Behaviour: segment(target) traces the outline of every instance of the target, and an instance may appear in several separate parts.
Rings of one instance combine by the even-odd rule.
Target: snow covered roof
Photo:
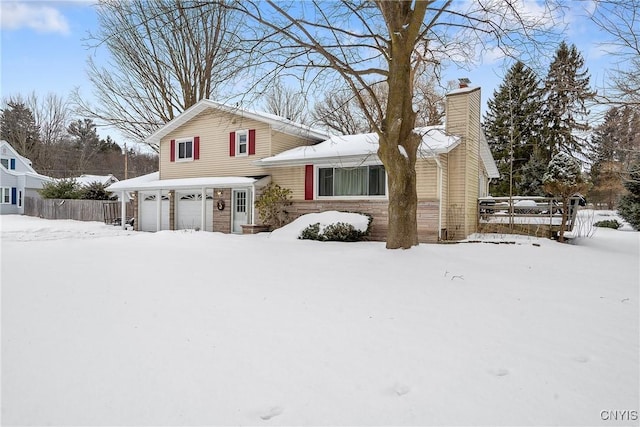
[[[322,130],[316,129],[297,123],[285,118],[272,114],[245,109],[235,106],[231,106],[213,101],[208,99],[201,100],[146,138],[145,142],[158,145],[163,137],[187,122],[199,114],[207,109],[214,109],[260,121],[271,125],[273,129],[288,134],[307,137],[314,139],[321,140],[327,139],[330,135],[326,132]]]
[[[469,86],[463,87],[456,89],[447,92],[447,96],[452,95],[454,95],[464,93],[468,93],[480,89],[480,86],[471,85]]]
[[[75,178],[74,178],[77,183],[82,186],[86,186],[91,184],[95,182],[105,185],[113,183],[119,181],[113,174],[105,175],[96,175],[84,174],[80,176]]]
[[[277,166],[302,165],[310,162],[317,163],[339,161],[374,159],[378,160],[377,154],[379,137],[375,132],[366,134],[334,136],[327,140],[315,145],[294,148],[273,156],[256,161],[255,163],[261,166]],[[446,134],[442,125],[418,128],[413,131],[423,136],[418,151],[420,157],[431,157],[438,154],[448,152],[460,143],[460,137]]]
[[[258,179],[249,177],[204,177],[160,180],[158,171],[153,173],[130,179],[117,182],[106,188],[110,192],[121,191],[150,190],[173,189],[185,189],[221,187],[249,187],[258,181]]]

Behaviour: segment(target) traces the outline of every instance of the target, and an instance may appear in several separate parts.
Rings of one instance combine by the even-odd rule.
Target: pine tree
[[[539,88],[539,80],[533,71],[525,66],[522,62],[517,61],[508,71],[502,84],[494,91],[493,98],[488,101],[488,109],[484,118],[484,128],[487,139],[499,169],[501,176],[496,183],[492,185],[491,193],[497,196],[506,196],[510,194],[529,195],[541,195],[541,187],[542,175],[546,169],[546,162],[539,168],[529,163],[539,142],[541,95]],[[510,192],[511,180],[514,185]]]
[[[6,107],[1,110],[0,119],[0,138],[9,142],[16,151],[21,155],[30,159],[33,163],[34,168],[38,169],[38,157],[40,145],[39,136],[39,129],[36,123],[32,112],[24,103],[14,99],[9,99],[6,103]]]
[[[633,226],[636,230],[640,230],[640,161],[631,165],[629,174],[624,183],[625,188],[628,190],[628,194],[623,195],[619,203],[618,210],[619,214]]]
[[[590,195],[595,201],[607,202],[608,209],[612,209],[624,191],[622,177],[623,172],[628,170],[633,160],[640,152],[640,113],[630,107],[613,107],[606,112],[604,122],[595,129],[591,141],[591,151],[589,157],[591,164],[590,178],[594,186]]]
[[[563,41],[560,45],[550,66],[544,85],[543,131],[544,155],[549,162],[556,153],[561,151],[571,154],[586,153],[586,137],[580,136],[580,132],[586,132],[589,128],[587,121],[588,114],[587,103],[595,98],[595,92],[590,90],[588,69],[584,69],[584,60],[575,45],[569,46]]]

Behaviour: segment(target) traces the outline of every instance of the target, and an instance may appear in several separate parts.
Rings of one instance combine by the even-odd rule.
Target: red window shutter
[[[305,165],[305,200],[313,200],[314,189],[313,184],[313,180],[314,170],[313,165]]]
[[[194,137],[194,160],[198,160],[200,157],[200,140],[199,136],[195,136],[197,137]]]
[[[175,151],[176,147],[175,140],[171,140],[170,143],[170,161],[173,162],[175,161]]]
[[[233,157],[235,156],[236,132],[230,132],[229,144],[229,148],[230,156]]]
[[[256,143],[256,130],[254,129],[250,129],[249,132],[249,143],[248,154],[251,155],[255,155]]]

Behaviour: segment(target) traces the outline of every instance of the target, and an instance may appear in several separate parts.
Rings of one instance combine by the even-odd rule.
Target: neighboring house
[[[85,187],[90,185],[93,183],[98,183],[103,185],[108,186],[119,181],[113,174],[105,175],[96,175],[82,174],[81,176],[73,178],[81,187]]]
[[[0,144],[0,214],[24,214],[24,201],[25,197],[40,197],[38,190],[42,188],[44,183],[54,181],[46,176],[38,174],[33,168],[30,160],[19,155],[15,149],[6,141],[2,140]]]
[[[259,223],[253,203],[268,183],[273,182],[292,191],[292,205],[287,209],[294,217],[311,212],[334,210],[366,212],[374,216],[372,238],[383,240],[386,236],[388,199],[387,176],[377,155],[378,139],[376,134],[333,136],[270,114],[258,113],[203,100],[150,136],[147,141],[160,145],[160,172],[112,184],[107,190],[136,192],[137,229],[151,231],[169,229],[196,228],[214,231],[240,233]],[[415,129],[423,137],[416,166],[418,201],[418,233],[421,242],[464,238],[477,229],[477,198],[488,195],[488,181],[499,174],[480,126],[480,88],[463,87],[447,94],[447,120],[445,125]]]

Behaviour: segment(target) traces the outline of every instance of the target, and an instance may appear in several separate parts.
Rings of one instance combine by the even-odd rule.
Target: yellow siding
[[[449,133],[462,136],[462,143],[449,153],[448,174],[448,188],[447,213],[449,238],[458,239],[463,238],[476,230],[479,164],[480,110],[480,99],[481,93],[479,89],[447,96],[447,121],[446,128]]]
[[[467,153],[466,166],[465,170],[466,174],[466,233],[469,234],[475,232],[477,227],[477,201],[479,196],[478,189],[479,163],[480,114],[480,90],[470,92],[468,98],[469,116],[468,114]]]
[[[437,181],[438,177],[438,173],[437,163],[432,159],[418,159],[416,162],[416,179],[417,195],[419,200],[430,199],[434,199],[438,198],[438,185]]]
[[[169,179],[214,176],[248,176],[265,174],[264,169],[252,164],[256,160],[270,155],[271,131],[270,125],[264,123],[211,109],[202,113],[169,134],[161,140],[160,155],[160,179]],[[186,162],[170,162],[170,140],[175,139],[186,138],[200,136],[200,159]],[[229,132],[249,129],[256,129],[256,155],[230,157],[229,152]]]
[[[291,166],[293,167],[272,168],[268,168],[267,171],[272,177],[272,182],[292,191],[291,195],[293,200],[304,200],[305,180],[305,166]]]
[[[447,221],[446,208],[448,205],[448,194],[449,192],[448,187],[449,183],[448,174],[448,154],[442,154],[438,156],[443,169],[442,178],[442,198],[440,201],[442,212],[442,219],[441,228],[447,228]]]
[[[298,136],[291,135],[276,131],[272,131],[271,150],[270,155],[275,155],[287,150],[300,146],[312,145],[315,141]]]

